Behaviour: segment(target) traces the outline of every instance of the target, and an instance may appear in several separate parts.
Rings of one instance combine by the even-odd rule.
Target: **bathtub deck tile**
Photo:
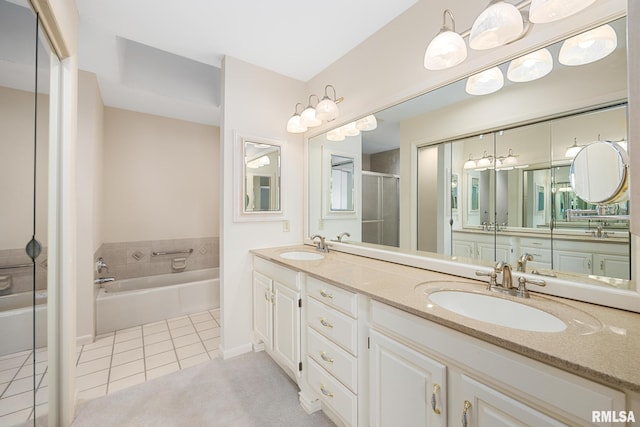
[[[145,368],[144,367],[144,360],[140,359],[117,366],[112,366],[110,372],[109,383],[134,375],[141,373],[144,375]]]
[[[113,351],[114,354],[123,352],[137,348],[139,348],[143,346],[142,338],[136,338],[134,339],[114,344]]]
[[[208,353],[205,352],[200,354],[182,359],[180,359],[180,364],[182,369],[186,369],[187,368],[210,360]]]
[[[191,319],[191,321],[195,324],[207,321],[212,321],[213,318],[209,312],[200,312],[202,313],[198,313],[189,315]]]
[[[168,341],[163,341],[149,345],[145,345],[144,350],[146,356],[150,356],[167,351],[175,349],[171,340],[166,340]]]
[[[79,363],[76,368],[76,377],[82,376],[109,368],[111,364],[111,355],[91,360],[83,363]]]
[[[111,356],[113,350],[112,346],[105,346],[94,349],[86,350],[82,351],[79,358],[78,363],[83,363],[100,358],[106,357],[107,356]]]
[[[184,335],[173,339],[174,346],[176,349],[182,347],[183,347],[197,343],[200,343],[200,338],[196,333],[192,333],[194,334]]]
[[[177,359],[176,354],[174,350],[170,350],[165,352],[150,356],[145,358],[145,365],[147,372],[154,369],[175,362],[177,365]]]
[[[151,335],[163,332],[168,332],[168,326],[166,321],[160,321],[162,322],[157,322],[143,325],[143,333],[145,337],[145,340],[147,335]]]
[[[159,342],[169,340],[171,339],[171,337],[168,330],[158,333],[144,336],[144,344],[145,346]]]
[[[109,394],[128,387],[129,387],[146,382],[146,376],[144,371],[136,374],[125,377],[121,379],[109,382],[108,389]]]
[[[112,367],[125,364],[130,362],[144,358],[143,349],[141,348],[135,348],[137,349],[130,350],[125,352],[114,354],[111,363]]]
[[[149,380],[180,370],[180,366],[179,366],[177,361],[157,367],[152,369],[148,369],[146,373],[147,375],[147,380]]]
[[[175,339],[179,337],[191,334],[194,334],[196,331],[193,326],[190,323],[188,326],[178,327],[180,328],[171,329],[171,335],[173,339]]]
[[[117,331],[115,337],[115,342],[116,344],[138,338],[142,338],[142,330],[140,326],[138,326],[135,330]]]
[[[182,364],[183,359],[189,358],[206,352],[205,348],[201,342],[197,342],[187,346],[176,348],[176,352],[181,363]]]
[[[109,379],[109,368],[104,370],[100,371],[79,377],[76,380],[76,387],[79,392],[107,384]]]

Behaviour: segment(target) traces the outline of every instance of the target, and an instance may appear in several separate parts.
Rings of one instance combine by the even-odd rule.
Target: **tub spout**
[[[94,280],[94,283],[97,284],[102,285],[102,284],[115,281],[115,278],[113,277],[106,277],[102,278],[98,278]]]

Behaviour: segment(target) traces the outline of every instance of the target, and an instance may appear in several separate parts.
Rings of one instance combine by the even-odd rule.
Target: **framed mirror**
[[[282,198],[281,180],[282,145],[279,141],[269,140],[263,138],[244,136],[236,133],[235,144],[235,153],[237,169],[235,174],[236,187],[238,196],[234,217],[234,221],[250,221],[283,219]]]
[[[526,272],[573,281],[600,289],[637,289],[631,278],[629,221],[622,216],[628,212],[628,201],[607,208],[618,216],[606,220],[595,218],[566,218],[571,209],[593,209],[597,207],[579,198],[571,187],[569,170],[573,159],[568,150],[574,143],[581,147],[601,138],[612,141],[627,140],[626,17],[609,23],[617,34],[618,46],[610,55],[596,62],[578,66],[563,65],[556,62],[563,40],[547,47],[554,59],[553,71],[541,79],[518,84],[507,80],[500,91],[486,96],[471,96],[465,92],[466,78],[376,113],[378,128],[346,139],[340,144],[348,144],[357,137],[363,168],[362,174],[389,172],[368,160],[376,156],[401,159],[396,165],[400,191],[404,194],[400,201],[397,246],[402,253],[422,255],[427,259],[449,259],[488,267],[498,260],[509,261],[515,267],[519,258],[529,253],[534,258],[525,265]],[[309,138],[308,155],[309,185],[308,232],[332,236],[334,231],[320,218],[319,187],[311,176],[323,161],[317,154],[327,139],[327,133]],[[371,225],[363,215],[360,223],[351,226],[361,231],[359,237],[351,231],[350,247],[370,247],[369,243],[376,243],[380,249],[391,248],[393,244],[365,241],[363,232]],[[505,76],[509,62],[499,66]],[[361,203],[368,202],[363,187]]]

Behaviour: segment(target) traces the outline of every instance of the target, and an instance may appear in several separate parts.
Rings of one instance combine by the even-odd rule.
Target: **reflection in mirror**
[[[355,167],[353,158],[331,154],[330,159],[330,175],[331,179],[330,186],[330,211],[354,211],[354,177]]]
[[[261,212],[280,211],[281,202],[280,197],[280,146],[263,143],[258,143],[244,140],[244,212]]]
[[[619,44],[613,53],[593,63],[577,66],[567,66],[557,63],[561,42],[548,46],[554,60],[554,69],[540,80],[523,83],[506,82],[501,91],[485,96],[470,96],[465,93],[465,79],[376,113],[378,129],[344,140],[338,151],[358,149],[355,156],[362,159],[363,171],[396,174],[402,197],[398,210],[398,245],[402,251],[420,251],[454,257],[463,261],[489,265],[497,260],[505,260],[530,272],[553,275],[570,274],[569,279],[600,286],[635,287],[630,279],[629,223],[622,215],[628,215],[628,202],[606,205],[606,214],[616,218],[568,217],[572,210],[596,210],[596,206],[578,197],[571,188],[569,170],[573,156],[568,149],[575,145],[580,148],[600,139],[612,141],[626,140],[626,18],[611,22]],[[365,172],[355,174],[363,179],[363,190],[354,202],[363,206],[362,224],[330,223],[321,206],[322,188],[318,173],[322,170],[322,147],[328,143],[325,134],[309,139],[309,233],[324,233],[330,237],[345,230],[351,233],[350,241],[396,246],[381,239],[366,239],[366,232],[379,217],[370,218],[365,210],[371,194],[379,192],[364,188]],[[597,168],[597,179],[608,172],[603,168]],[[507,63],[498,67],[506,73]],[[530,262],[517,263],[520,257]]]

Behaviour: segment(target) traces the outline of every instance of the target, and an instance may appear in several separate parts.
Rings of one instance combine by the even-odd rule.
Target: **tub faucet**
[[[98,278],[94,280],[94,283],[97,284],[102,285],[102,284],[115,281],[115,278],[113,277],[106,277],[102,278]]]
[[[108,268],[107,264],[104,261],[102,257],[100,257],[97,259],[96,266],[96,270],[98,273],[102,273],[102,270],[105,269],[107,273],[109,271]]]
[[[319,239],[316,245],[316,249],[323,252],[327,253],[329,252],[329,248],[325,241],[325,237],[317,234],[310,237],[311,240]]]
[[[527,261],[533,261],[534,257],[532,254],[526,253],[524,253],[518,258],[517,263],[517,271],[520,272],[526,272],[526,267]]]

